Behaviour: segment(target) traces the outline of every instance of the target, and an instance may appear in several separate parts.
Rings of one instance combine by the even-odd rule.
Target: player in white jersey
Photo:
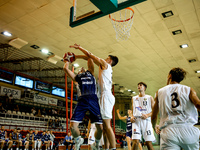
[[[97,132],[95,124],[90,122],[92,121],[90,120],[89,119],[87,134],[86,135],[88,138],[88,150],[91,150],[92,148],[91,146],[94,142],[95,144],[95,136],[96,132],[95,134],[96,130]],[[103,135],[100,140],[99,146],[103,146],[104,144],[103,139]]]
[[[185,77],[186,73],[182,68],[173,68],[169,73],[167,79],[167,86],[160,89],[156,92],[155,103],[152,113],[152,121],[154,128],[157,120],[158,111],[160,114],[160,122],[159,126],[161,130],[160,137],[161,137],[160,150],[180,150],[181,148],[185,150],[199,150],[199,129],[193,126],[195,124],[198,122],[198,117],[197,108],[200,112],[200,101],[196,94],[196,92],[191,88],[187,86],[179,84]]]
[[[145,94],[145,89],[146,91],[147,85],[143,82],[139,82],[138,85],[139,95],[133,97],[132,100],[132,105],[133,117],[131,118],[132,126],[132,134],[133,144],[132,148],[133,150],[137,150],[138,149],[139,141],[140,141],[142,136],[146,142],[148,150],[154,150],[152,143],[152,141],[155,141],[155,137],[154,135],[152,126],[151,121],[152,108],[154,104],[154,101],[152,96],[148,95]]]
[[[112,149],[116,149],[115,135],[110,124],[110,122],[112,118],[112,113],[113,107],[115,103],[115,99],[111,91],[112,85],[112,67],[116,65],[118,63],[118,59],[116,56],[110,55],[105,59],[105,60],[94,55],[83,48],[79,45],[75,44],[74,45],[69,47],[74,48],[81,50],[79,51],[81,51],[88,57],[93,59],[94,63],[98,66],[99,66],[99,86],[100,88],[98,89],[100,94],[99,103],[102,117],[103,121],[103,132],[105,144],[105,149],[109,149],[109,142],[110,144],[110,148]]]

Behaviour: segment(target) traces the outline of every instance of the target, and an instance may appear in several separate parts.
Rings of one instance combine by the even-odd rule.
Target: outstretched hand
[[[156,133],[159,135],[161,131],[158,124],[157,126],[156,124],[155,129]]]
[[[71,48],[79,49],[80,45],[79,45],[75,43],[76,44],[72,45],[68,46]]]
[[[136,119],[133,115],[130,120],[133,124],[136,120]]]
[[[119,113],[119,109],[117,109],[116,112]]]

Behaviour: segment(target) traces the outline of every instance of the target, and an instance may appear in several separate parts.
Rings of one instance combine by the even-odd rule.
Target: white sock
[[[19,150],[19,148],[16,148],[16,150]]]
[[[77,136],[79,137],[73,138],[75,139],[75,143],[77,143],[81,137],[82,136]]]
[[[111,150],[116,150],[116,148],[111,148]]]
[[[95,142],[96,142],[96,146],[99,146],[99,142],[101,141],[96,139]]]

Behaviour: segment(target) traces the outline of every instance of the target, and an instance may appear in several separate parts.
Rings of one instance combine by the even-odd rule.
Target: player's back
[[[184,124],[193,125],[197,123],[198,116],[197,111],[197,110],[194,105],[189,98],[190,91],[190,87],[184,85],[178,84],[170,84],[158,90],[158,98],[160,114],[160,127],[161,129],[171,124]]]

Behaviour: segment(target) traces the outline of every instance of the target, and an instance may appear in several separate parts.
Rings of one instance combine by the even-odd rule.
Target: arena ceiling
[[[57,56],[62,57],[65,52],[72,51],[76,54],[81,54],[78,50],[70,49],[68,45],[79,44],[101,58],[105,58],[110,54],[119,56],[119,64],[113,68],[113,80],[115,84],[116,97],[130,97],[131,92],[126,91],[129,89],[137,93],[137,83],[141,81],[146,82],[148,86],[146,93],[153,96],[158,89],[166,85],[166,80],[169,70],[174,67],[183,67],[188,73],[187,78],[181,83],[193,87],[197,92],[200,98],[200,75],[194,71],[200,70],[200,0],[148,0],[132,7],[135,12],[133,25],[130,38],[126,41],[122,41],[118,42],[115,37],[115,32],[108,16],[103,17],[76,27],[72,28],[69,25],[70,8],[72,5],[73,0],[40,0],[36,1],[30,0],[0,0],[0,32],[7,31],[12,33],[12,37],[7,37],[1,34],[0,37],[0,66],[6,67],[10,69],[31,75],[44,80],[64,85],[64,74],[62,70],[63,62],[59,60],[57,64],[47,62],[48,55],[41,53],[40,49],[45,48]],[[18,50],[8,44],[13,38],[19,38],[29,43]],[[163,18],[162,12],[172,11],[173,15],[169,17]],[[81,66],[86,67],[86,62],[78,59],[77,63]],[[182,34],[173,35],[172,31],[181,30]],[[183,44],[188,44],[189,48],[179,48]],[[40,48],[36,49],[29,47],[36,44]],[[98,75],[98,69],[96,66],[95,71],[96,78]],[[188,62],[193,58],[197,61]],[[75,69],[75,73],[78,69],[78,68]]]

